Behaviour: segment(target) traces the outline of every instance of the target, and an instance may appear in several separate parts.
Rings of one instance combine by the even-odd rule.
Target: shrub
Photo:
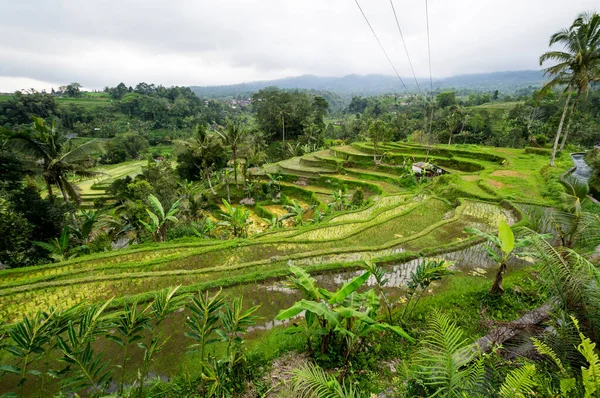
[[[352,207],[359,208],[363,206],[365,199],[365,195],[363,190],[361,187],[357,187],[352,197],[351,204]]]
[[[545,156],[550,156],[551,154],[551,150],[543,148],[527,147],[525,149],[525,153],[532,154],[540,155]]]
[[[548,138],[546,135],[542,134],[538,134],[534,136],[534,139],[537,144],[542,147],[546,145],[548,142]]]

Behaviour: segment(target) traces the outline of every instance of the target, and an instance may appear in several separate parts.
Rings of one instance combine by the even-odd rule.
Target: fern
[[[572,317],[573,322],[578,330],[581,340],[581,342],[577,348],[579,352],[583,355],[588,362],[589,366],[586,368],[582,366],[582,380],[585,390],[585,397],[598,397],[600,394],[600,359],[596,350],[596,343],[593,342],[581,332],[579,330],[578,320]]]
[[[467,340],[463,338],[463,331],[446,315],[435,310],[432,315],[428,325],[429,332],[425,338],[418,357],[420,358],[417,362],[419,368],[416,373],[426,385],[435,389],[434,396],[459,397],[462,393],[473,389],[483,378],[483,364],[479,361],[468,366],[475,354],[468,351]]]
[[[559,369],[562,375],[566,375],[567,373],[560,359],[552,349],[548,345],[533,337],[531,339],[534,346],[540,354],[550,357]]]
[[[293,375],[292,391],[295,397],[302,398],[355,398],[368,396],[353,388],[351,385],[343,385],[332,376],[328,376],[318,365],[308,364],[293,371]]]
[[[500,389],[499,395],[503,398],[517,398],[535,395],[534,389],[537,385],[534,377],[536,374],[536,370],[535,365],[529,364],[522,367],[515,369],[508,374]]]

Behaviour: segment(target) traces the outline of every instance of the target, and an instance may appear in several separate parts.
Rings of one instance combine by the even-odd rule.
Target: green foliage
[[[193,297],[191,302],[188,307],[192,315],[186,319],[186,323],[191,331],[185,333],[186,336],[199,342],[188,347],[200,353],[200,357],[203,361],[205,357],[204,353],[206,346],[217,342],[218,340],[210,336],[217,331],[217,324],[220,319],[218,312],[225,304],[225,303],[220,291],[209,299],[208,293],[198,292],[198,295]]]
[[[487,242],[484,246],[487,254],[493,261],[497,262],[499,267],[493,284],[490,291],[491,294],[501,295],[504,291],[502,286],[503,276],[507,268],[507,263],[511,257],[523,254],[514,252],[515,248],[522,248],[531,244],[531,238],[527,237],[516,239],[512,230],[508,224],[502,219],[498,224],[498,235],[489,234],[473,228],[465,228],[465,232],[480,237],[485,238]]]
[[[433,282],[441,279],[445,276],[453,274],[453,272],[447,269],[450,267],[451,263],[447,262],[444,260],[431,260],[427,261],[423,259],[419,263],[414,271],[411,271],[410,278],[408,282],[408,289],[407,294],[408,300],[402,314],[402,319],[408,319],[411,315],[417,305],[423,294],[431,284]],[[412,304],[412,300],[416,297],[414,304]]]
[[[290,286],[297,288],[309,298],[297,302],[290,308],[280,311],[277,320],[291,319],[304,311],[305,326],[291,328],[289,333],[303,333],[307,338],[307,346],[312,352],[312,339],[317,336],[321,336],[320,345],[320,350],[323,355],[332,349],[343,355],[346,367],[350,360],[364,345],[367,337],[377,331],[381,332],[387,331],[409,340],[413,340],[402,328],[385,323],[376,322],[379,306],[379,298],[372,289],[360,294],[356,291],[364,284],[371,274],[368,270],[345,284],[335,292],[331,292],[316,286],[315,281],[310,275],[300,268],[290,265],[290,269],[295,276],[290,278]]]
[[[364,204],[365,200],[365,196],[364,191],[361,187],[357,187],[359,188],[356,188],[352,196],[351,202],[350,203],[352,207],[356,209],[361,208]]]
[[[110,300],[103,304],[91,306],[80,314],[75,322],[69,321],[66,332],[66,336],[58,336],[57,345],[63,356],[62,360],[72,368],[62,382],[63,388],[74,392],[89,388],[99,395],[112,379],[112,371],[108,370],[108,362],[104,361],[102,353],[96,354],[92,345],[98,336],[106,333],[114,321],[114,314],[105,314],[106,307],[110,304]]]
[[[474,391],[476,387],[484,378],[483,360],[472,361],[474,354],[467,345],[467,341],[463,336],[463,332],[448,316],[437,311],[432,311],[427,326],[427,333],[422,341],[420,350],[416,356],[416,362],[417,368],[414,373],[415,377],[421,380],[432,396],[451,397],[461,397]]]
[[[166,214],[158,198],[151,194],[150,194],[147,199],[154,211],[154,212],[148,209],[145,210],[150,217],[151,223],[149,224],[141,220],[140,221],[152,236],[155,242],[165,241],[167,237],[167,222],[176,222],[178,221],[175,215],[179,210],[180,201],[179,200],[173,204]]]
[[[367,395],[354,388],[351,384],[343,385],[332,375],[327,375],[318,365],[314,365],[309,363],[293,371],[292,387],[291,392],[295,397],[346,398],[351,398],[366,397]]]
[[[534,387],[538,386],[535,380],[536,372],[535,365],[529,364],[511,371],[507,376],[503,384],[501,385],[499,393],[500,397],[505,398],[522,398],[535,395]]]
[[[231,228],[233,233],[234,237],[247,237],[247,228],[251,221],[249,219],[250,212],[241,207],[234,207],[228,202],[224,199],[221,200],[225,208],[225,211],[221,213],[221,217],[225,220],[218,224]]]

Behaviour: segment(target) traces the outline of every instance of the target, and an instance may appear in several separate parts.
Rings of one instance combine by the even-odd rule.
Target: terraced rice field
[[[77,182],[77,185],[81,191],[82,201],[82,207],[92,207],[94,200],[102,198],[109,200],[112,198],[105,191],[110,184],[117,179],[124,178],[127,176],[133,177],[141,173],[142,167],[146,165],[148,161],[136,160],[113,165],[100,166],[92,170],[102,174],[96,177]]]
[[[440,190],[435,180],[416,188],[401,186],[395,167],[374,165],[369,144],[333,148],[303,157],[294,158],[266,167],[279,170],[286,178],[282,183],[282,192],[290,199],[298,200],[302,206],[325,206],[333,192],[343,186],[350,192],[357,187],[363,188],[370,196],[369,204],[362,209],[333,214],[318,224],[258,233],[246,239],[226,240],[200,240],[183,243],[176,242],[134,247],[119,251],[93,255],[50,265],[3,271],[0,275],[0,321],[11,323],[21,316],[49,306],[65,307],[80,302],[92,303],[118,296],[120,301],[144,300],[159,289],[182,284],[181,292],[224,287],[244,291],[246,284],[270,286],[288,274],[289,263],[293,263],[320,274],[320,278],[333,283],[368,259],[406,270],[411,259],[437,252],[462,250],[479,242],[464,233],[465,226],[494,231],[500,219],[513,224],[521,221],[521,213],[510,201],[543,201],[544,179],[537,171],[545,161],[519,150],[473,149],[441,146],[432,148],[430,155],[452,166],[453,171]],[[386,158],[398,165],[405,156],[426,156],[426,148],[390,142],[382,147]],[[113,168],[105,168],[108,177],[101,182],[138,172],[144,162],[132,162]],[[281,203],[260,202],[260,206],[268,213],[280,216],[286,212]],[[81,184],[86,194],[96,198],[93,179]],[[481,181],[502,181],[504,188],[496,190]],[[250,205],[254,225],[264,223]],[[296,183],[299,176],[306,182],[302,186]]]

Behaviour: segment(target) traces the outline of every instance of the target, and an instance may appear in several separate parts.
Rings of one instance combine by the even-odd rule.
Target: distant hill
[[[335,93],[348,95],[353,94],[365,96],[396,92],[403,93],[404,89],[396,76],[380,75],[357,75],[353,74],[342,77],[323,77],[311,75],[305,75],[280,79],[219,86],[191,86],[192,90],[199,96],[213,98],[234,96],[252,93],[269,86],[274,86],[284,89],[299,89],[331,91]],[[530,86],[539,86],[543,80],[542,72],[530,70],[524,71],[514,71],[461,75],[434,80],[434,89],[467,89],[479,91],[492,91],[497,89],[501,92],[509,94],[520,88]],[[415,91],[416,87],[413,78],[403,78],[409,89]],[[419,83],[421,89],[428,88],[429,84],[428,79],[421,79]]]

